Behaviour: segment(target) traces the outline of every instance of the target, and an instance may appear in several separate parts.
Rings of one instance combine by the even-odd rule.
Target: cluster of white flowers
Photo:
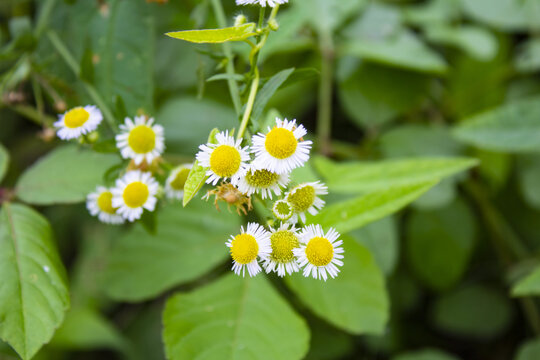
[[[304,269],[304,275],[326,280],[328,273],[332,278],[338,275],[343,251],[339,234],[332,228],[325,234],[320,225],[296,229],[297,224],[306,222],[306,212],[315,216],[325,203],[319,196],[327,194],[327,187],[318,181],[299,184],[286,191],[290,184],[290,172],[308,162],[312,142],[303,140],[308,131],[301,125],[297,125],[296,120],[292,121],[277,119],[274,128],[269,127],[266,134],[260,133],[253,136],[251,150],[248,146],[242,147],[242,139],[235,140],[227,131],[217,134],[215,143],[202,144],[196,157],[200,165],[207,169],[207,183],[215,185],[221,180],[225,183],[219,187],[226,188],[229,195],[231,186],[240,196],[232,196],[232,205],[245,205],[242,199],[249,198],[256,193],[263,199],[272,199],[274,195],[283,197],[275,202],[272,207],[273,216],[281,225],[268,231],[262,226],[254,223],[249,224],[247,228],[227,242],[233,261],[233,271],[244,276],[246,267],[250,276],[256,275],[262,269],[258,261],[261,260],[267,272],[276,271],[280,277]],[[223,193],[218,190],[216,194]]]
[[[259,5],[263,7],[267,7],[265,6],[267,5],[273,8],[277,5],[288,3],[288,0],[236,0],[236,4],[239,5]]]
[[[120,128],[120,132],[115,138],[117,147],[122,157],[132,162],[126,173],[115,181],[115,185],[109,188],[101,186],[87,196],[87,207],[92,216],[97,216],[100,221],[111,224],[121,224],[127,221],[133,222],[141,217],[145,209],[149,211],[154,211],[157,203],[157,197],[160,192],[160,185],[151,172],[144,170],[150,167],[154,161],[160,157],[164,150],[164,130],[162,126],[154,124],[154,119],[143,116],[139,116],[132,119],[126,118]],[[55,125],[58,137],[65,140],[80,138],[96,130],[103,118],[101,111],[96,106],[86,106],[72,109],[61,115]],[[184,185],[191,168],[191,164],[183,164],[172,170],[165,183],[165,194],[170,199],[182,199]]]

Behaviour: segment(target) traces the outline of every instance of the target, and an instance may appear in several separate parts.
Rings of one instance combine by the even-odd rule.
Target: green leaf
[[[511,322],[513,313],[511,305],[508,299],[495,290],[481,285],[470,285],[452,293],[448,293],[436,301],[432,310],[433,323],[440,329],[455,335],[459,335],[467,339],[473,338],[482,339],[491,339],[500,335],[507,329]]]
[[[291,4],[298,15],[296,21],[302,23],[308,23],[320,34],[326,34],[330,35],[345,23],[347,19],[357,13],[367,1],[363,0],[351,0],[347,1],[337,0],[297,0]]]
[[[513,359],[516,360],[536,360],[540,358],[540,339],[531,339],[521,344],[516,354]]]
[[[222,43],[230,41],[242,41],[258,34],[254,31],[256,27],[255,23],[247,23],[242,25],[220,29],[194,30],[171,32],[164,34],[173,38],[183,40],[194,43]]]
[[[90,308],[77,308],[69,311],[66,315],[66,319],[55,335],[51,342],[51,346],[73,350],[83,350],[102,349],[107,348],[121,351],[125,350],[126,344],[118,330],[104,317],[96,311]]]
[[[71,145],[66,145],[57,148],[48,154],[24,172],[18,181],[16,189],[18,198],[26,202],[38,205],[48,205],[64,203],[76,203],[84,201],[87,195],[103,182],[103,177],[107,169],[119,162],[119,158],[115,155],[98,153]]]
[[[168,205],[157,214],[157,231],[155,235],[150,234],[139,225],[118,239],[110,254],[110,259],[103,275],[103,287],[105,292],[114,299],[134,302],[149,299],[179,284],[194,280],[203,275],[220,263],[228,256],[225,242],[228,236],[238,230],[240,223],[240,216],[226,211],[217,214],[213,204],[198,201],[192,201],[190,208],[184,208],[178,205]]]
[[[449,206],[439,209],[432,209],[428,211],[414,211],[408,220],[406,231],[407,236],[406,253],[408,261],[417,276],[429,287],[436,290],[444,290],[450,288],[459,282],[466,270],[473,252],[477,232],[474,213],[463,201],[452,202]]]
[[[207,169],[199,165],[199,161],[195,161],[189,173],[184,185],[184,189],[183,206],[185,207],[193,198],[202,187],[206,181],[207,177],[206,173]],[[215,137],[219,131],[216,127],[210,133],[208,140],[209,143],[215,143],[216,141]]]
[[[0,277],[2,281],[0,292],[0,338],[9,343],[24,360],[29,359],[46,343],[51,339],[55,330],[62,322],[66,311],[69,306],[69,296],[65,271],[56,249],[51,228],[46,219],[32,209],[22,205],[13,205],[5,202],[0,212]]]
[[[325,207],[315,216],[310,218],[310,222],[320,224],[324,227],[335,227],[338,232],[345,233],[361,227],[371,222],[375,221],[392,214],[398,211],[419,197],[432,187],[437,184],[437,180],[413,185],[408,185],[396,187],[384,190],[375,191],[354,199],[341,202]]]
[[[457,139],[467,144],[493,151],[517,153],[524,152],[540,152],[540,98],[534,97],[503,105],[494,109],[469,118],[459,125],[454,130],[454,134]]]
[[[264,109],[274,94],[280,87],[291,75],[295,70],[294,68],[290,68],[279,72],[267,81],[259,92],[254,104],[252,113],[251,118],[252,122],[257,122],[262,114]]]
[[[315,159],[314,163],[317,170],[325,179],[331,192],[347,194],[356,193],[364,193],[382,190],[397,186],[406,186],[424,183],[453,175],[477,165],[477,160],[472,158],[421,158],[398,160],[389,160],[374,162],[363,162],[335,163],[325,158],[320,157]]]
[[[0,182],[2,181],[7,171],[9,163],[9,154],[3,145],[0,142]]]
[[[211,82],[221,80],[227,80],[232,79],[239,82],[245,82],[246,79],[245,76],[238,74],[234,74],[220,73],[222,74],[217,74],[210,77],[211,78],[206,79],[206,82]]]
[[[512,296],[540,296],[540,266],[537,266],[531,273],[527,275],[516,283],[512,288]]]
[[[413,352],[410,352],[401,354],[392,358],[392,360],[460,360],[456,357],[440,350],[434,349],[424,349]]]
[[[532,73],[536,71],[540,70],[540,39],[536,38],[533,38],[526,41],[519,46],[515,60],[515,67],[519,72],[526,73]]]
[[[540,184],[540,156],[530,154],[528,155],[523,155],[518,157],[518,170],[517,175],[522,195],[527,204],[537,209],[540,209],[540,187],[537,185]]]
[[[458,27],[454,27],[447,25],[436,24],[438,25],[429,26],[426,30],[426,36],[428,40],[435,43],[457,47],[473,57],[481,61],[487,61],[493,59],[496,55],[498,48],[497,38],[487,30],[481,27],[468,25],[462,25]]]
[[[232,274],[191,292],[176,294],[167,301],[163,316],[164,329],[163,334],[167,356],[169,360],[196,359],[245,360],[249,359],[270,360],[301,360],[307,352],[309,344],[309,331],[303,319],[297,315],[287,302],[272,288],[264,276],[244,279]]]
[[[312,312],[337,327],[354,334],[383,334],[389,315],[389,303],[383,276],[368,250],[348,236],[343,236],[345,253],[343,260],[344,264],[338,276],[325,282],[311,278],[304,277],[299,273],[286,277],[285,281],[288,286]]]
[[[533,19],[537,19],[539,15],[529,12],[528,6],[534,6],[534,0],[474,0],[476,1],[461,0],[462,6],[466,14],[476,20],[504,31],[525,31],[529,30],[529,26],[537,26]]]

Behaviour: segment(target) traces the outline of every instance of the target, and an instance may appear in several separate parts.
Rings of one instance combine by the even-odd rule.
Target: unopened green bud
[[[279,29],[279,25],[277,21],[274,19],[270,19],[272,20],[269,20],[268,24],[271,30],[273,31],[277,31]]]
[[[245,24],[247,22],[247,18],[242,14],[238,15],[235,18],[234,26],[239,26]]]

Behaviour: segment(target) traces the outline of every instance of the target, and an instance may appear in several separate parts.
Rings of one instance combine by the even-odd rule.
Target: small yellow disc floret
[[[294,154],[298,145],[298,142],[292,131],[282,128],[274,127],[266,136],[265,147],[269,154],[274,157],[280,159],[284,159],[288,158]]]
[[[248,184],[260,188],[267,188],[275,184],[279,180],[279,175],[273,172],[263,169],[261,170],[251,171],[251,170],[246,173],[246,180]]]
[[[66,127],[72,129],[81,127],[89,119],[90,115],[83,107],[78,107],[71,110],[65,114],[64,119],[64,123]]]
[[[155,148],[156,136],[154,130],[150,127],[146,125],[138,125],[131,130],[129,134],[128,141],[129,146],[135,153],[140,154],[145,154],[151,151]]]
[[[292,206],[296,212],[304,212],[308,210],[313,204],[315,200],[316,194],[315,189],[311,186],[308,185],[303,187],[298,188],[293,192],[288,195],[287,200]]]
[[[116,210],[112,205],[112,200],[113,194],[109,191],[103,191],[99,196],[97,200],[98,207],[99,207],[101,211],[110,214],[116,214]]]
[[[270,238],[271,240],[272,254],[271,252],[270,258],[274,261],[280,263],[288,263],[294,260],[293,249],[299,246],[298,238],[293,232],[286,230],[280,230],[273,233]]]
[[[139,181],[128,184],[124,190],[123,194],[123,198],[126,205],[131,208],[137,208],[143,206],[146,202],[149,196],[149,190],[147,185]]]
[[[179,171],[174,179],[170,184],[171,187],[176,190],[183,190],[189,174],[190,173],[190,169],[188,168],[184,168]]]
[[[217,176],[222,177],[230,177],[236,173],[239,169],[241,164],[241,156],[238,150],[232,146],[228,145],[222,145],[214,149],[210,157],[210,168]]]
[[[325,266],[329,264],[333,258],[334,252],[333,246],[328,239],[320,237],[314,237],[308,243],[305,251],[308,261],[312,264],[316,266]]]
[[[248,264],[255,260],[258,254],[259,248],[258,244],[256,240],[253,235],[247,234],[240,234],[235,237],[231,244],[230,252],[232,257],[237,263],[242,264]]]

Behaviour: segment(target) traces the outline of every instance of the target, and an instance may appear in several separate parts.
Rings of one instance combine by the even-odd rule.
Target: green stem
[[[46,27],[57,0],[47,0],[41,8],[41,11],[37,20],[36,26],[34,32],[35,36],[39,39],[43,33]]]
[[[331,155],[331,124],[333,88],[334,55],[334,46],[332,36],[331,34],[322,34],[320,39],[321,61],[321,78],[319,86],[318,102],[319,106],[317,120],[317,131],[320,148],[321,153],[325,155]]]
[[[227,81],[230,93],[236,113],[240,116],[242,109],[239,87],[234,77],[235,73],[234,64],[234,59],[230,43],[226,42],[222,44],[223,51],[227,59],[226,72],[230,75]],[[227,26],[226,17],[220,0],[212,0],[213,7],[219,27],[223,28]]]
[[[54,31],[49,31],[47,34],[49,39],[59,54],[77,77],[80,77],[80,68],[78,63],[58,36]],[[81,82],[89,95],[102,112],[105,118],[113,130],[116,129],[116,119],[109,107],[98,92],[94,86],[84,81]]]
[[[237,139],[243,138],[245,132],[249,121],[258,90],[259,84],[259,72],[257,67],[255,65],[255,77],[252,82],[250,92],[246,106],[246,109],[244,113],[240,127],[237,135]]]

